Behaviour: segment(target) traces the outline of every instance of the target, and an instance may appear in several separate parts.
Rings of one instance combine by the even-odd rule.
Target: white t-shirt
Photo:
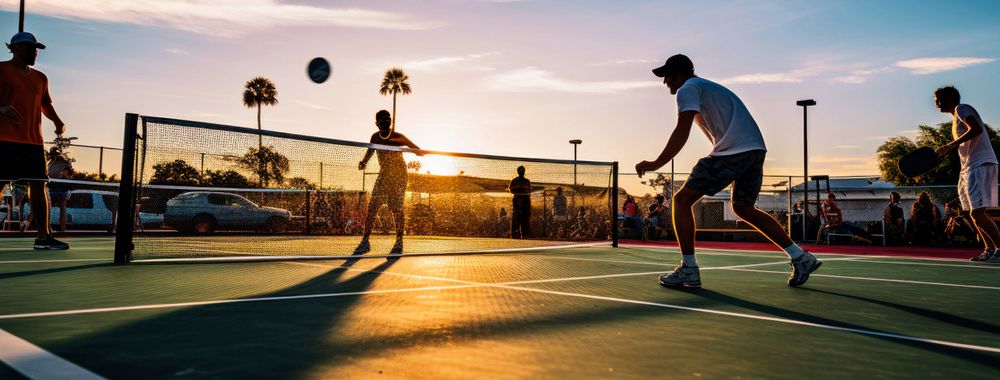
[[[721,85],[699,77],[691,77],[677,91],[676,95],[678,107],[678,112],[691,111],[698,111],[695,121],[712,143],[713,149],[709,156],[727,156],[754,150],[767,150],[758,126],[741,100],[732,92]]]
[[[961,165],[963,171],[985,164],[998,164],[995,153],[991,145],[987,132],[984,130],[981,134],[959,145],[958,149]],[[978,113],[972,106],[965,104],[959,104],[952,114],[952,121],[953,125],[952,136],[956,139],[967,131],[969,127],[962,121],[971,116],[978,121],[980,125],[985,125]]]

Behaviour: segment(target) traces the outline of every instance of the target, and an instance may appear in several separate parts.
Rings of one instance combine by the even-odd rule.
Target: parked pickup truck
[[[274,207],[259,206],[245,197],[235,194],[223,192],[193,191],[180,194],[167,201],[163,221],[164,225],[182,232],[191,232],[201,234],[209,234],[219,230],[247,230],[268,233],[275,233],[285,231],[288,227],[292,216],[290,211]]]

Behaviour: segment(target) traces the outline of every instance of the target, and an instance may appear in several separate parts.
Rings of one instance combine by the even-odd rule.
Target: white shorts
[[[998,203],[998,166],[994,164],[984,164],[969,169],[960,173],[958,188],[959,197],[964,210],[972,210],[977,208],[990,207],[997,207]]]

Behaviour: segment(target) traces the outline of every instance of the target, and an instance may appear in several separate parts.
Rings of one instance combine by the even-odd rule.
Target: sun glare
[[[456,165],[455,159],[453,157],[437,155],[426,155],[424,156],[417,156],[410,160],[420,162],[420,166],[419,173],[437,175],[456,175],[460,173]]]

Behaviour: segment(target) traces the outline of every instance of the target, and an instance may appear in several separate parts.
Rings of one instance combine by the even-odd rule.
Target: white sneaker
[[[660,276],[659,281],[661,286],[673,288],[701,288],[700,272],[698,267],[687,267],[682,264],[671,273]]]

